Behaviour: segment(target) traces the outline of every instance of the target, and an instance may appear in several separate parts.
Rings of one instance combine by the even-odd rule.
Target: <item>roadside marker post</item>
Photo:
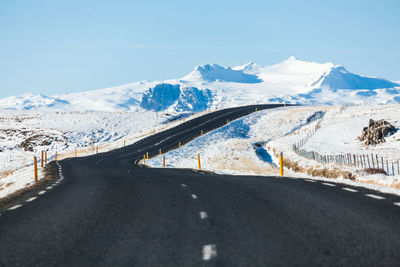
[[[59,160],[58,159],[58,154],[56,150],[55,157],[55,161]]]
[[[149,159],[148,152],[146,152],[146,159]]]
[[[200,158],[200,154],[198,154],[197,157],[198,165],[198,169],[201,170],[201,165]]]
[[[44,151],[41,151],[41,166],[43,169],[44,155]]]
[[[181,142],[179,142],[178,146],[180,149],[181,145]]]
[[[45,151],[45,163],[47,166],[47,151]]]
[[[259,111],[258,110],[258,108],[255,108],[255,112]]]
[[[38,158],[34,157],[34,181],[37,182],[38,180],[38,172],[37,159]]]
[[[162,150],[160,148],[159,150],[159,154],[161,157],[162,153]]]
[[[77,156],[77,150],[75,148],[75,159]]]
[[[283,176],[284,175],[283,168],[283,152],[281,152],[280,155],[279,159],[280,167],[280,176]]]
[[[98,147],[96,147],[96,154],[98,154]]]
[[[146,163],[146,157],[147,156],[143,155],[143,161],[145,165]]]
[[[203,134],[203,130],[201,130],[201,137]]]
[[[165,160],[165,156],[163,156],[163,167],[165,168],[166,165]]]

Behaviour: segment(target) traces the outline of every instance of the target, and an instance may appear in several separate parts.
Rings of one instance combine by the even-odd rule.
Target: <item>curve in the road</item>
[[[208,114],[142,140],[130,146],[99,155],[83,158],[64,160],[53,164],[57,179],[13,203],[0,213],[0,265],[9,266],[224,266],[349,265],[356,266],[397,265],[400,261],[399,251],[400,245],[400,210],[398,197],[351,186],[304,179],[269,177],[220,175],[189,170],[145,168],[135,164],[148,151],[150,156],[158,154],[159,149],[167,151],[196,137],[202,131],[210,131],[233,119],[264,108],[271,108],[276,106],[261,105],[228,109]]]

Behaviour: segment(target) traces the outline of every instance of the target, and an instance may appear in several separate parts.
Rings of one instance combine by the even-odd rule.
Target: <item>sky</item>
[[[270,1],[236,0],[224,1],[213,0],[191,1],[153,1],[115,0],[111,1],[51,0],[0,0],[0,97],[29,93],[51,95],[78,92],[109,87],[144,80],[163,80],[182,77],[192,71],[195,66],[210,63],[215,63],[225,66],[241,65],[251,61],[261,65],[272,65],[293,56],[305,61],[330,62],[343,65],[350,71],[358,74],[400,81],[400,0],[372,0],[303,1],[293,0]]]

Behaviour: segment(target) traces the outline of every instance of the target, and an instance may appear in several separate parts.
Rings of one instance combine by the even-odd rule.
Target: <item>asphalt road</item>
[[[1,210],[0,223],[0,265],[5,266],[382,266],[400,266],[400,197],[346,185],[290,178],[219,175],[191,170],[147,168],[133,164],[143,157],[143,153],[157,154],[159,147],[165,151],[189,140],[201,130],[207,131],[235,118],[255,111],[253,106],[225,110],[204,116],[116,151],[89,157],[65,160],[52,164],[58,174],[51,184],[23,196]],[[258,106],[259,110],[272,106]]]

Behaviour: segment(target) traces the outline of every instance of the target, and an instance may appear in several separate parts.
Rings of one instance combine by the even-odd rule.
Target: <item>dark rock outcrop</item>
[[[396,132],[396,128],[388,122],[384,120],[380,120],[376,121],[370,119],[369,124],[369,126],[364,128],[360,137],[358,137],[359,140],[364,142],[366,146],[367,145],[375,145],[386,141],[385,137],[392,135]]]

